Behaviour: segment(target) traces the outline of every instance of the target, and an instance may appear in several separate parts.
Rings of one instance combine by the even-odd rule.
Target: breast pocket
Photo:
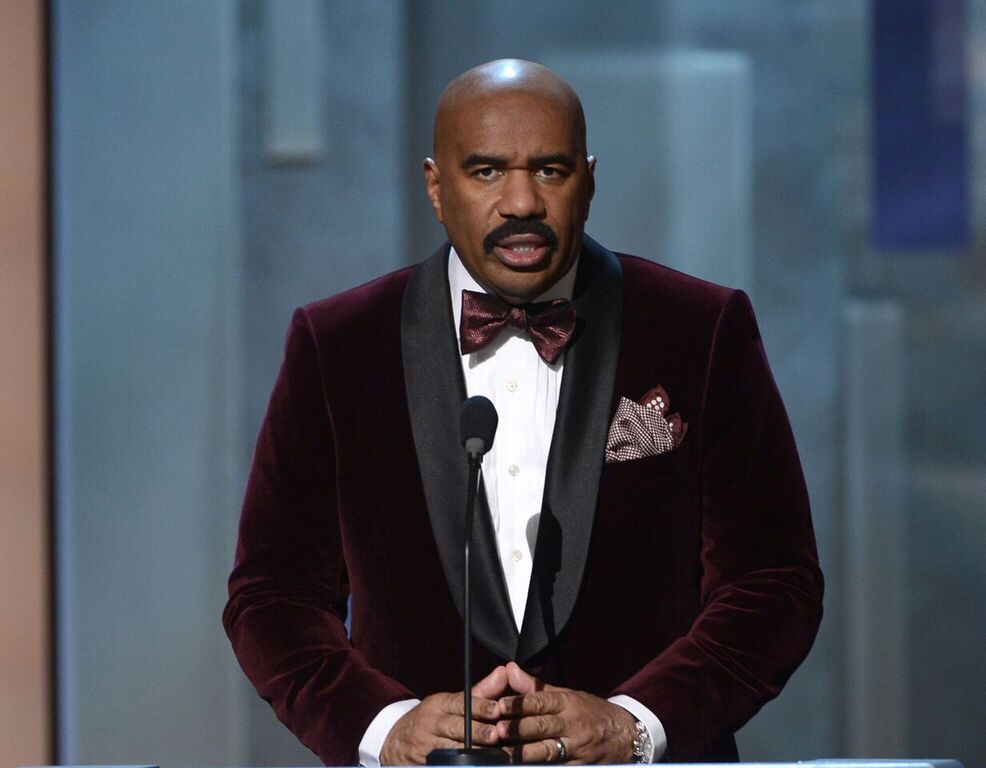
[[[681,479],[687,470],[688,453],[684,447],[661,454],[633,460],[616,462],[604,465],[600,481],[600,490],[630,485],[648,485]]]
[[[698,486],[697,459],[694,453],[680,448],[674,451],[645,458],[605,465],[601,473],[596,519],[597,529],[607,531],[613,538],[614,546],[626,547],[629,540],[653,555],[659,553],[666,558],[671,553],[663,548],[680,545],[680,533],[695,529],[700,506],[700,490]]]

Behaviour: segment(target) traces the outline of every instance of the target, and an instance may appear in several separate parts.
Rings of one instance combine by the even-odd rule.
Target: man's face
[[[593,191],[594,158],[586,157],[581,129],[573,109],[560,102],[516,89],[472,98],[448,113],[436,138],[436,158],[425,162],[426,183],[431,204],[466,268],[483,287],[515,305],[536,298],[565,274],[577,257]]]

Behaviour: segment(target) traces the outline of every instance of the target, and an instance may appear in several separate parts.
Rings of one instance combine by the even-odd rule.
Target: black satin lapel
[[[586,236],[580,260],[575,299],[578,316],[577,334],[565,355],[562,386],[547,467],[544,498],[535,553],[532,578],[517,655],[521,664],[539,652],[562,632],[571,615],[578,595],[590,544],[600,476],[603,465],[622,324],[623,278],[617,257]]]
[[[464,509],[467,489],[468,469],[459,437],[458,419],[465,392],[458,349],[452,328],[453,318],[448,298],[447,261],[449,250],[447,245],[416,268],[409,280],[402,305],[401,331],[407,402],[426,503],[438,551],[454,603],[462,615]],[[494,533],[484,494],[480,494],[480,509],[476,514],[472,552],[472,614],[473,636],[492,652],[505,659],[514,658],[518,637],[495,544]]]

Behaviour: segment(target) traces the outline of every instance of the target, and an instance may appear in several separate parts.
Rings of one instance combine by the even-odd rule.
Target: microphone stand
[[[471,450],[468,440],[466,446],[469,465],[469,473],[465,519],[463,596],[464,646],[464,748],[453,748],[433,749],[426,757],[426,765],[488,766],[509,764],[509,758],[503,750],[491,747],[473,747],[471,730],[472,712],[471,692],[472,684],[471,632],[470,547],[472,536],[474,512],[482,457],[482,450]]]

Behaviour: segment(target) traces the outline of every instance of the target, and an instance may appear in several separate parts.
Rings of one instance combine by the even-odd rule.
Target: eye
[[[542,179],[556,181],[562,180],[568,177],[569,173],[566,169],[556,166],[546,166],[535,171],[535,176]]]
[[[493,181],[498,177],[499,173],[495,168],[487,166],[474,170],[472,175],[481,181]]]

